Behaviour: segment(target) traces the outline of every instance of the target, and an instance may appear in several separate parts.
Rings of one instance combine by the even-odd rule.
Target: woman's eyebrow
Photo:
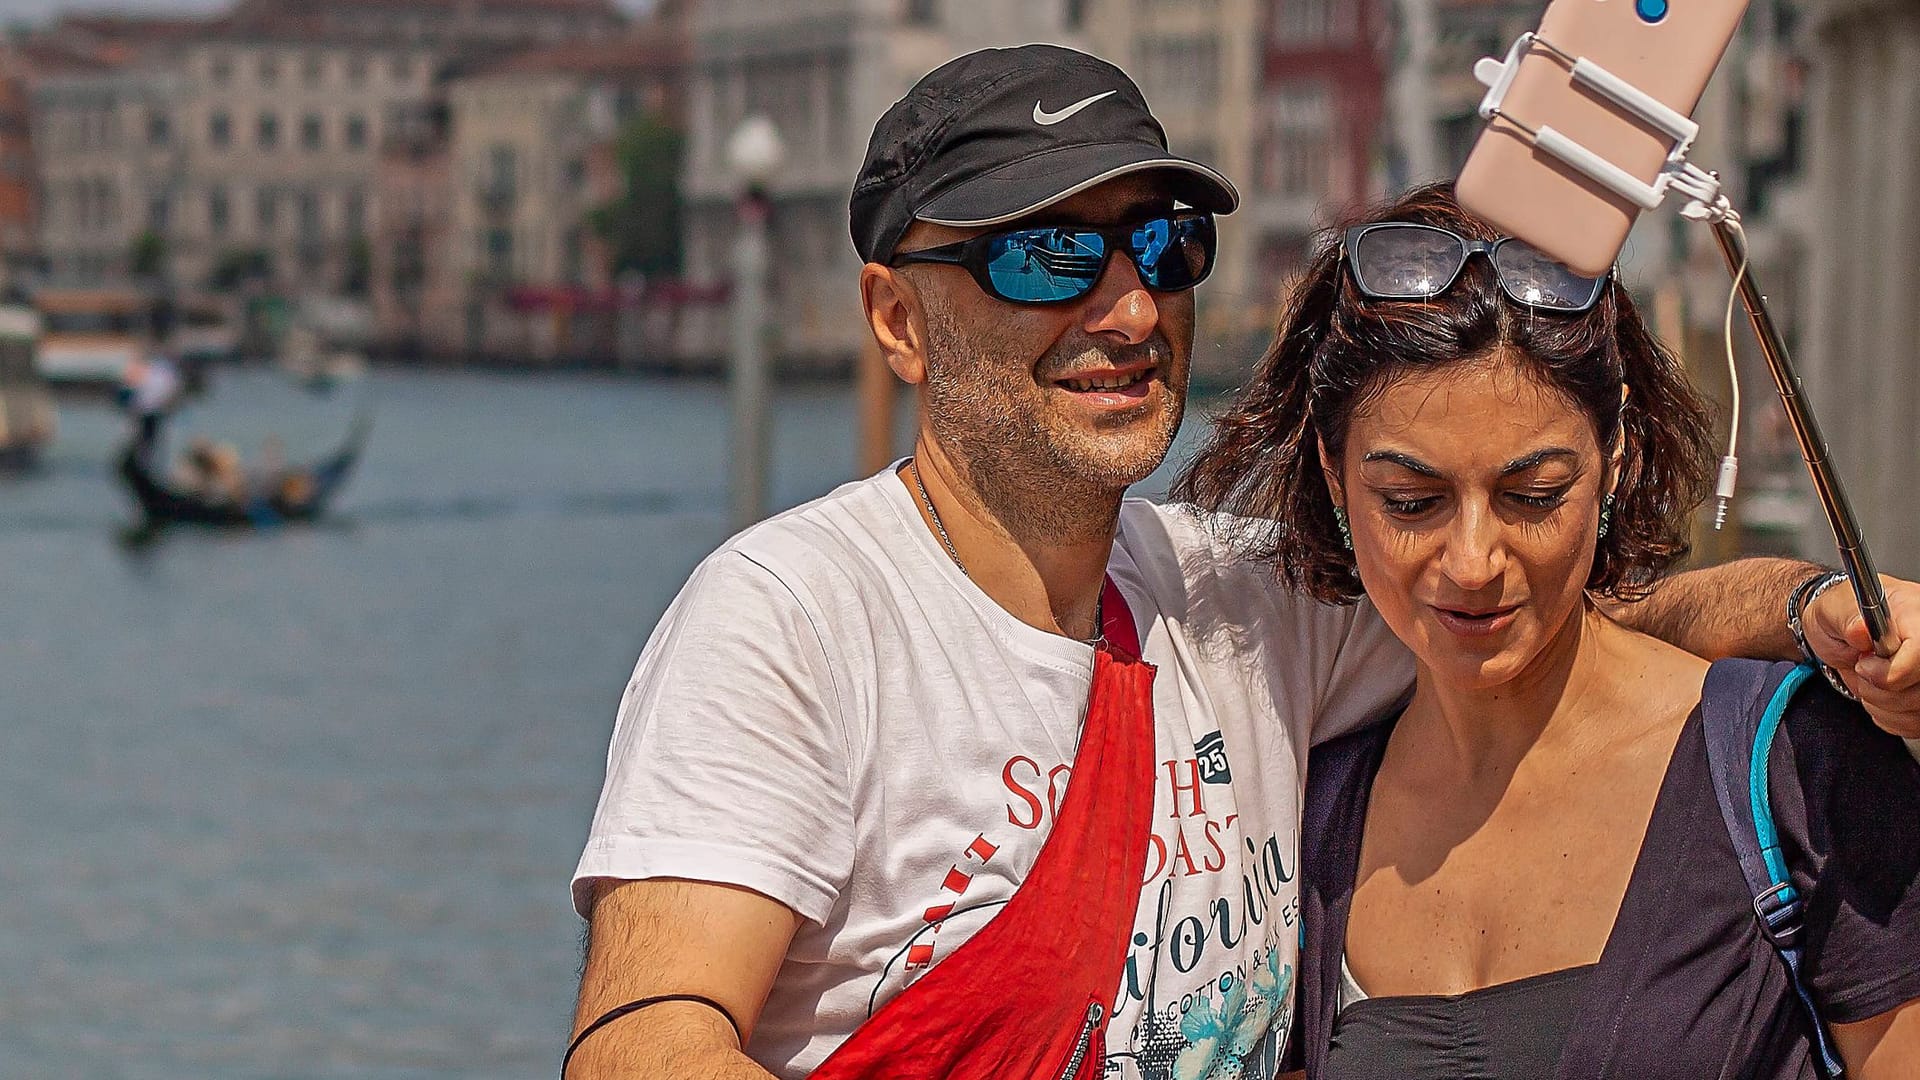
[[[1536,467],[1550,460],[1562,457],[1578,457],[1576,451],[1562,447],[1548,447],[1533,452],[1520,458],[1515,459],[1504,466],[1501,472],[1501,476],[1511,476]]]
[[[1441,478],[1440,472],[1433,467],[1408,454],[1391,450],[1375,450],[1364,455],[1363,462],[1385,461],[1398,465],[1414,473],[1437,479]]]

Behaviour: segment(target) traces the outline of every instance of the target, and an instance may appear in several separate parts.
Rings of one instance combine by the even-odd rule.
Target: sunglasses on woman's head
[[[1484,254],[1494,268],[1502,291],[1514,302],[1537,309],[1573,313],[1587,311],[1598,301],[1607,279],[1580,276],[1527,243],[1511,237],[1491,241],[1469,240],[1447,229],[1411,223],[1391,222],[1357,226],[1346,231],[1341,252],[1357,288],[1369,300],[1427,300],[1452,288],[1473,254]]]
[[[1080,299],[1094,289],[1115,251],[1126,252],[1147,288],[1166,293],[1191,289],[1207,277],[1215,260],[1216,234],[1211,214],[1185,213],[1153,218],[1125,226],[1064,225],[1021,228],[986,234],[948,245],[896,254],[890,265],[925,263],[956,265],[965,268],[984,291],[998,299],[1017,304],[1052,304]]]

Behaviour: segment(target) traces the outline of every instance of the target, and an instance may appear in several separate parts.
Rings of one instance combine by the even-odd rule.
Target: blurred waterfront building
[[[1375,162],[1383,133],[1386,70],[1382,54],[1387,21],[1381,0],[1267,0],[1260,27],[1263,52],[1247,216],[1255,247],[1254,278],[1265,285],[1260,324],[1247,329],[1270,338],[1283,292],[1313,253],[1317,231],[1380,194]]]
[[[183,164],[173,137],[167,106],[176,84],[167,72],[137,65],[74,67],[40,78],[35,89],[32,138],[38,170],[37,185],[40,195],[40,246],[52,280],[92,284],[128,277],[136,269],[136,240],[150,232],[163,232],[169,227],[173,191],[180,182]]]
[[[444,104],[430,105],[395,117],[381,142],[374,177],[375,198],[370,245],[370,298],[374,346],[392,355],[412,359],[451,350],[464,339],[465,327],[461,314],[465,296],[461,281],[453,271],[452,205],[454,188],[448,144],[448,112]]]
[[[688,90],[688,148],[682,188],[686,204],[686,276],[694,283],[722,282],[728,279],[740,186],[727,167],[724,149],[730,135],[751,115],[764,115],[776,126],[786,147],[786,163],[770,187],[773,265],[771,295],[779,356],[805,366],[838,367],[847,363],[867,342],[856,286],[859,264],[848,233],[848,197],[875,121],[922,76],[948,59],[977,48],[1047,40],[1085,47],[1093,0],[783,0],[702,0],[691,11],[692,59]],[[683,346],[691,357],[723,356],[728,340],[724,308],[690,312]]]
[[[1920,112],[1920,4],[1913,1],[1821,0],[1809,4],[1814,78],[1811,109],[1812,177],[1804,212],[1812,277],[1805,355],[1806,383],[1881,570],[1909,577],[1920,575],[1920,449],[1913,418],[1920,410],[1920,305],[1913,300],[1920,288]],[[1833,548],[1818,523],[1806,550],[1828,560]]]
[[[315,39],[358,39],[429,47],[446,56],[512,52],[570,40],[601,38],[622,32],[627,20],[613,0],[239,0],[229,18],[236,27],[296,33]]]
[[[612,40],[571,43],[515,56],[450,80],[445,92],[449,117],[447,241],[436,250],[446,263],[440,277],[459,288],[463,327],[458,350],[470,355],[518,356],[541,361],[607,357],[619,352],[616,323],[634,299],[615,287],[613,251],[594,225],[595,217],[622,197],[625,180],[618,151],[623,134],[642,117],[674,132],[682,128],[686,49],[678,22],[655,22]],[[672,353],[672,342],[657,342],[660,351]],[[670,206],[655,209],[670,220]]]
[[[187,162],[178,190],[178,224],[171,235],[177,275],[196,282],[235,274],[234,263],[264,266],[278,287],[335,292],[363,292],[370,269],[367,242],[379,146],[390,128],[426,106],[439,57],[431,48],[399,39],[360,35],[317,38],[298,25],[234,22],[189,47],[180,58],[174,115]]]
[[[0,32],[0,293],[28,279],[37,263],[38,227],[31,131],[31,116],[27,62],[17,43]]]
[[[36,79],[34,93],[43,253],[53,279],[100,284],[139,274],[189,288],[264,275],[273,290],[365,294],[371,282],[371,228],[381,148],[391,130],[428,107],[443,69],[547,41],[602,36],[626,24],[610,0],[245,0],[224,14],[195,20],[92,16],[61,19],[36,36],[43,44],[92,48],[93,66]]]

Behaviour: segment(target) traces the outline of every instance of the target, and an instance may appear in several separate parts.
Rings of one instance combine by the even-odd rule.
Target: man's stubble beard
[[[1085,338],[1065,339],[1034,366],[1016,369],[989,358],[996,355],[991,333],[971,336],[945,305],[926,304],[929,346],[926,402],[929,426],[955,468],[1002,526],[1018,537],[1057,543],[1082,542],[1111,537],[1124,489],[1150,475],[1164,461],[1185,410],[1185,371],[1174,372],[1170,344],[1159,333],[1140,346],[1106,347]],[[1168,407],[1127,434],[1131,450],[1117,458],[1111,441],[1047,425],[1046,390],[1035,380],[1034,371],[1068,370],[1071,362],[1093,351],[1118,364],[1135,359],[1149,350],[1169,397]]]

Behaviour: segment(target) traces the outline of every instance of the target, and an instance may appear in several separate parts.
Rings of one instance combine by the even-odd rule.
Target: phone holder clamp
[[[1718,177],[1686,160],[1700,129],[1694,121],[1587,58],[1573,56],[1530,31],[1517,37],[1504,60],[1486,56],[1473,67],[1476,79],[1489,88],[1477,113],[1488,123],[1498,119],[1526,136],[1533,145],[1570,166],[1603,187],[1646,211],[1658,208],[1671,190],[1686,196],[1690,202],[1679,212],[1690,220],[1716,222],[1739,219],[1722,192]],[[1537,50],[1567,68],[1573,81],[1629,112],[1674,142],[1660,172],[1650,184],[1611,162],[1583,144],[1548,125],[1530,126],[1502,110],[1505,100],[1527,55]]]

